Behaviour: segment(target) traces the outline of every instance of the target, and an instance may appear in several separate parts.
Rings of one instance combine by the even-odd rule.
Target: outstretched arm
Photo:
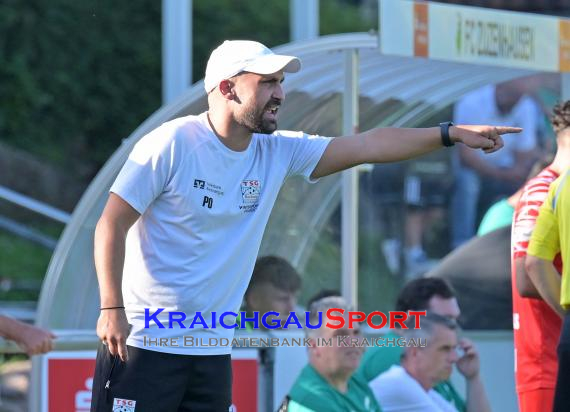
[[[430,128],[377,128],[352,136],[343,136],[334,138],[328,146],[310,178],[319,178],[363,163],[382,163],[409,159],[435,150],[442,147],[440,127]],[[471,148],[484,150],[488,154],[503,148],[502,134],[519,132],[523,129],[511,127],[474,126],[458,125],[449,127],[450,138],[453,142],[462,143]]]
[[[53,339],[56,338],[54,334],[47,330],[30,325],[9,317],[0,315],[0,335],[15,342],[29,355],[39,354],[48,352],[53,349]]]
[[[128,230],[140,216],[138,212],[116,194],[111,193],[102,215],[96,226],[94,255],[100,291],[101,308],[119,307],[123,306],[122,289],[121,284],[125,253],[125,243]],[[118,354],[122,361],[127,361],[126,340],[128,336],[129,328],[124,309],[101,310],[97,325],[97,334],[102,341],[106,343],[112,356]]]

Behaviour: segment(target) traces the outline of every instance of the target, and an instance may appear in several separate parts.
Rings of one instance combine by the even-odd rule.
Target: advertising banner
[[[90,408],[92,387],[96,353],[95,351],[71,351],[67,352],[54,352],[43,356],[42,401],[42,412],[88,412]],[[233,386],[233,404],[235,412],[257,411],[259,365],[257,350],[246,349],[244,350],[235,350],[232,354]],[[117,406],[123,411],[132,409],[136,412],[136,408],[126,404]]]
[[[423,57],[440,60],[554,72],[570,70],[570,20],[549,16],[486,9],[475,7],[449,5],[408,0],[380,0],[380,46],[382,54],[415,57]]]

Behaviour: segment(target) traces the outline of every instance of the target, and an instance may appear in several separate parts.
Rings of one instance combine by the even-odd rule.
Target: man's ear
[[[244,298],[245,304],[247,308],[247,309],[251,309],[253,305],[255,308],[256,300],[254,295],[256,295],[250,291],[250,292],[245,295]]]
[[[408,356],[410,358],[414,358],[418,355],[419,349],[420,348],[414,347],[413,346],[406,349],[406,356]]]
[[[311,352],[316,356],[320,355],[319,346],[318,348],[316,344],[316,340],[314,337],[310,337],[309,340],[309,344],[308,351]]]
[[[235,97],[234,89],[234,85],[230,80],[226,79],[227,80],[223,80],[219,83],[218,87],[221,93],[226,99],[231,100]]]

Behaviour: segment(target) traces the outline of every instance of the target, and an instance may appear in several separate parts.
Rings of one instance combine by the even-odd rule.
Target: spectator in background
[[[489,195],[489,202],[483,202],[483,211],[497,198],[514,193],[524,181],[535,158],[533,152],[536,147],[539,115],[539,106],[525,93],[529,92],[525,78],[510,81],[496,85],[489,85],[468,94],[457,103],[454,109],[454,122],[470,124],[484,122],[497,125],[506,122],[523,128],[523,132],[517,136],[505,136],[505,147],[503,151],[487,156],[483,156],[458,148],[458,153],[455,189],[452,200],[452,245],[455,249],[475,235],[478,207],[482,197],[481,182],[485,181],[485,190]]]
[[[423,246],[424,242],[424,234],[433,226],[435,222],[443,220],[445,207],[448,202],[448,194],[452,186],[450,167],[447,157],[443,158],[438,152],[410,162],[404,184],[404,201],[407,209],[405,225],[405,246],[404,251],[405,275],[408,279],[418,277],[429,271],[437,264],[437,260],[429,258]]]
[[[297,295],[301,287],[301,278],[296,270],[288,261],[281,257],[275,256],[265,256],[260,258],[256,261],[250,282],[244,297],[244,309],[249,317],[255,312],[259,312],[259,317],[268,312],[276,312],[280,315],[272,318],[279,319],[283,322],[286,320],[290,312],[294,312],[297,302]],[[251,322],[246,322],[246,329],[252,329]]]
[[[515,209],[523,193],[526,183],[513,194],[507,198],[504,198],[498,201],[487,210],[484,215],[477,231],[477,236],[481,236],[500,228],[512,225]],[[552,163],[553,158],[551,155],[547,155],[543,159],[536,161],[531,170],[527,179],[530,180],[536,176]]]
[[[0,315],[0,335],[6,339],[14,341],[26,354],[31,355],[41,354],[51,351],[53,348],[53,340],[55,339],[55,335],[49,331],[30,325],[6,316]]]
[[[426,310],[455,321],[460,317],[460,310],[455,294],[448,282],[439,278],[421,278],[410,281],[406,284],[398,296],[395,311]],[[444,380],[435,385],[433,389],[453,405],[459,412],[482,412],[489,411],[489,405],[479,373],[479,357],[472,342],[464,338],[459,341],[459,345],[469,356],[457,364],[459,372],[466,378],[467,386],[467,401],[465,402],[449,380]],[[401,347],[371,347],[366,352],[358,372],[366,381],[370,382],[393,366],[399,364],[403,351]],[[397,337],[395,333],[390,332],[386,337]]]
[[[382,235],[381,248],[388,268],[394,275],[400,273],[402,267],[401,262],[403,246],[401,231],[401,227],[404,222],[405,216],[402,212],[404,179],[406,174],[406,162],[396,162],[392,163],[385,163],[375,164],[369,174],[365,174],[369,189],[372,195],[372,200],[380,225],[378,228],[374,228],[378,234]]]
[[[337,297],[341,297],[342,295],[340,291],[336,289],[322,289],[315,294],[311,297],[309,299],[307,303],[307,309],[311,310],[310,309],[311,307],[315,302],[325,298],[334,296]]]
[[[483,236],[500,228],[506,227],[512,224],[515,208],[523,192],[523,187],[522,187],[510,196],[502,199],[493,204],[484,214],[477,230],[477,236]]]
[[[465,350],[465,355],[459,360],[456,350],[458,343],[456,328],[456,323],[451,319],[428,312],[427,316],[421,319],[421,328],[415,329],[414,325],[415,319],[408,320],[408,329],[402,330],[402,334],[406,341],[413,339],[418,343],[422,342],[427,343],[425,347],[408,346],[403,351],[400,364],[392,365],[390,369],[373,379],[369,384],[376,398],[384,412],[457,412],[456,406],[433,389],[438,383],[449,379],[452,371],[453,364],[460,362],[467,364],[464,368],[474,368],[479,367],[471,360],[478,358],[474,348],[470,347]]]
[[[558,348],[558,369],[553,406],[553,412],[565,412],[570,410],[570,393],[568,389],[570,385],[570,317],[567,312],[570,307],[570,273],[568,264],[563,265],[561,278],[554,259],[560,253],[562,261],[570,261],[570,170],[566,172],[550,185],[548,196],[542,205],[530,240],[526,262],[526,269],[530,278],[543,299],[563,320],[562,328]]]
[[[373,394],[365,381],[358,376],[353,374],[358,367],[363,353],[363,348],[348,345],[338,344],[336,336],[360,337],[358,323],[352,329],[348,329],[348,321],[342,329],[333,329],[323,326],[318,329],[306,329],[307,335],[310,339],[311,345],[308,349],[309,363],[300,373],[287,397],[287,411],[292,412],[377,412],[381,410],[374,398]],[[334,308],[345,309],[345,313],[351,310],[346,301],[338,296],[329,296],[316,301],[310,306],[310,322],[313,326],[318,323],[319,312],[326,313],[327,309]],[[324,346],[317,343],[317,338],[332,339],[332,346]]]
[[[519,405],[521,412],[552,410],[558,363],[556,348],[562,324],[560,316],[544,301],[526,272],[527,249],[536,224],[540,208],[548,196],[549,187],[570,165],[570,100],[554,107],[551,121],[557,136],[557,151],[553,162],[525,185],[516,209],[512,229],[511,254],[514,344],[516,353],[515,360],[515,379]],[[552,260],[558,274],[562,272],[562,263],[559,253]]]
[[[381,222],[380,232],[383,238],[381,246],[387,266],[393,274],[402,274],[408,278],[418,277],[437,265],[437,260],[429,258],[424,245],[425,235],[438,221],[442,221],[453,183],[453,179],[447,153],[432,153],[412,161],[375,165],[369,176],[369,189],[373,194],[374,203]],[[406,213],[401,213],[404,208]]]

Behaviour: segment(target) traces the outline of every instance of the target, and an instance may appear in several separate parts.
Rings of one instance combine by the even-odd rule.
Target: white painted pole
[[[290,0],[290,23],[291,41],[307,40],[317,38],[319,35],[319,0]]]
[[[165,105],[171,102],[188,88],[192,82],[192,0],[163,0],[162,5],[162,90],[163,104]]]
[[[358,301],[358,168],[352,168],[342,173],[342,213],[341,217],[342,279],[342,295],[349,303],[357,307]],[[358,78],[359,58],[357,49],[345,51],[345,85],[343,99],[343,135],[350,135],[358,131],[358,119],[359,115],[358,98],[359,93],[358,86]]]

